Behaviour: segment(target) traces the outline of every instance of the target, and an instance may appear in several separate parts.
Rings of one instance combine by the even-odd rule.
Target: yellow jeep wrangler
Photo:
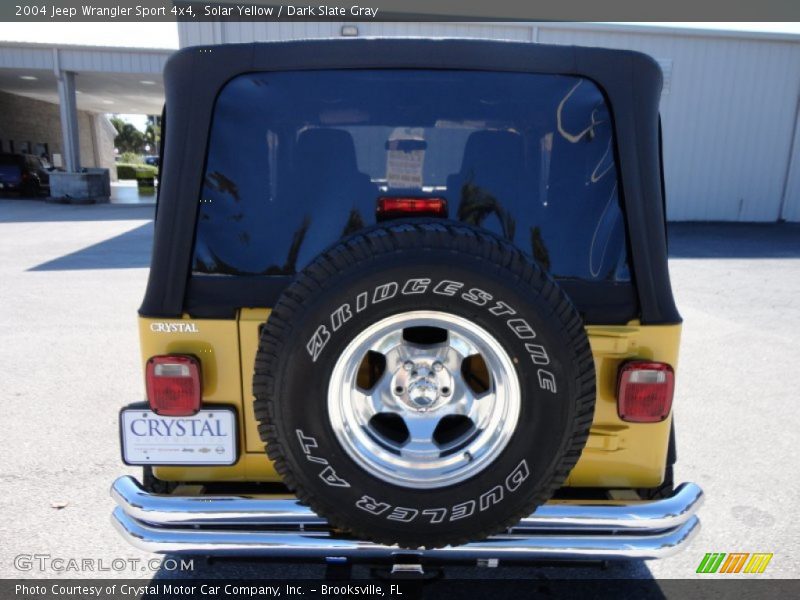
[[[151,271],[139,321],[147,400],[121,409],[120,426],[123,462],[144,467],[142,482],[123,476],[113,484],[115,526],[133,545],[156,552],[380,562],[414,554],[423,563],[653,558],[675,553],[697,532],[702,491],[690,482],[674,487],[673,393],[681,326],[668,276],[659,119],[661,71],[651,58],[634,52],[480,41],[383,39],[232,45],[181,50],[166,65],[165,131]]]

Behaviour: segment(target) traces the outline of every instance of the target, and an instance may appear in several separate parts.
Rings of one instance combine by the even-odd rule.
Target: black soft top
[[[178,317],[197,301],[190,296],[204,295],[203,304],[214,304],[214,297],[224,295],[224,287],[195,285],[190,278],[195,227],[214,103],[222,87],[233,77],[247,72],[332,69],[437,69],[545,73],[579,76],[592,80],[605,95],[613,117],[622,205],[625,213],[633,274],[638,296],[639,312],[642,324],[667,324],[680,322],[669,282],[660,141],[659,106],[662,78],[658,64],[647,55],[631,51],[490,41],[405,39],[353,39],[242,44],[187,48],[174,53],[165,67],[166,122],[153,255],[148,285],[140,314],[151,317]],[[262,282],[264,292],[278,292],[269,287],[286,283]]]

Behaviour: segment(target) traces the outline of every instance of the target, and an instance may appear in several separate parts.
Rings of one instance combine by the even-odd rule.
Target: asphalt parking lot
[[[20,568],[19,554],[102,560],[107,567],[114,558],[151,558],[123,543],[110,526],[108,486],[118,474],[139,472],[120,464],[116,416],[120,406],[143,398],[135,315],[145,286],[152,233],[153,206],[64,206],[0,198],[0,384],[3,399],[0,446],[0,577],[93,577],[101,574]],[[680,225],[672,226],[670,254],[674,290],[685,324],[676,396],[676,419],[679,458],[675,479],[700,483],[708,496],[701,514],[703,529],[687,551],[664,561],[617,563],[604,570],[592,568],[504,568],[479,571],[482,577],[594,577],[691,578],[705,552],[771,552],[775,555],[763,577],[794,578],[800,571],[800,527],[796,513],[800,488],[796,458],[800,415],[797,380],[800,346],[800,225]],[[323,568],[300,565],[270,565],[242,561],[208,564],[198,559],[193,570],[178,576],[320,577]],[[139,567],[102,572],[102,576],[147,578],[168,573]],[[476,569],[457,569],[456,576],[473,576]]]

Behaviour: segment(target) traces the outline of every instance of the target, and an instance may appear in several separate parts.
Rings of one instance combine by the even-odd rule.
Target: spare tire
[[[581,318],[563,290],[514,246],[483,230],[444,220],[414,220],[366,229],[327,250],[302,271],[280,298],[262,330],[254,375],[255,412],[268,455],[290,489],[333,526],[368,540],[410,548],[431,548],[477,540],[510,527],[547,500],[561,486],[582,452],[593,416],[596,372]]]

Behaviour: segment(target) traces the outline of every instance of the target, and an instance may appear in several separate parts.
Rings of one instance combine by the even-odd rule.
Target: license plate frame
[[[218,405],[203,409],[191,417],[172,417],[156,415],[146,403],[128,405],[120,410],[119,421],[120,450],[123,463],[130,466],[230,466],[238,461],[240,453],[238,438],[238,414],[233,406]],[[149,435],[154,431],[158,431],[159,435]],[[180,435],[162,435],[168,432]],[[159,424],[150,426],[151,422]]]

